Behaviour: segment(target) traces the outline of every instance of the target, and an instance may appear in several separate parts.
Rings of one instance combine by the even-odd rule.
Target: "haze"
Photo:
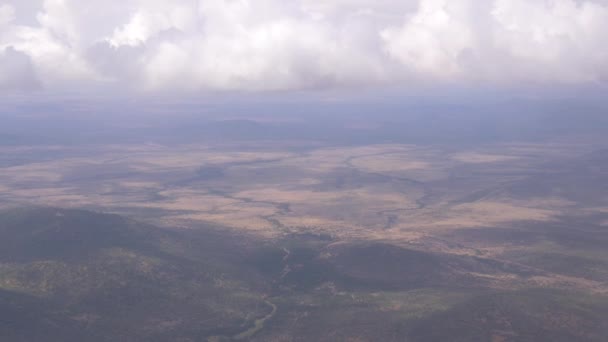
[[[0,339],[11,342],[150,341],[462,341],[604,341],[608,335],[608,47],[608,2],[601,0],[378,0],[258,0],[17,0],[0,2]]]

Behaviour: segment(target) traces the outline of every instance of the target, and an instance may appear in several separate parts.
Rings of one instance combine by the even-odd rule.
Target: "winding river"
[[[264,302],[271,307],[272,307],[272,311],[267,315],[263,317],[258,319],[254,321],[254,326],[240,333],[233,336],[233,340],[241,340],[246,339],[251,337],[259,331],[264,328],[265,323],[269,320],[276,314],[277,310],[277,306],[273,303],[267,300]]]

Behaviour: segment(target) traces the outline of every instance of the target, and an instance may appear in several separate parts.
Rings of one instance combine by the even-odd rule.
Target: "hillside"
[[[239,262],[238,248],[227,238],[220,238],[212,233],[191,235],[140,224],[115,215],[100,214],[86,211],[43,208],[4,211],[0,216],[0,300],[4,309],[0,321],[0,336],[9,336],[11,341],[160,341],[185,339],[227,332],[238,331],[254,317],[264,315],[266,310],[260,294],[249,285],[256,282],[255,275],[242,274],[243,279],[250,279],[248,285],[232,277],[235,273],[233,264]]]
[[[443,341],[450,339],[461,341],[532,341],[536,340],[601,341],[607,332],[608,299],[604,296],[538,285],[533,279],[549,279],[552,274],[538,268],[488,258],[426,251],[417,247],[367,241],[341,241],[325,235],[289,234],[279,239],[264,240],[218,227],[200,226],[193,230],[160,228],[118,216],[81,210],[49,208],[24,208],[0,211],[0,335],[4,340],[24,342],[53,341],[305,341]]]

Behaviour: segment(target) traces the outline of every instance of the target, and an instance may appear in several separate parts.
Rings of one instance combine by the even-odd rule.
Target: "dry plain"
[[[262,341],[294,341],[303,335],[315,339],[332,335],[338,340],[372,341],[379,336],[396,342],[404,333],[415,341],[433,340],[424,324],[443,325],[448,333],[454,317],[465,317],[454,333],[468,335],[470,323],[484,328],[476,333],[507,341],[524,340],[539,328],[542,337],[564,328],[582,340],[598,341],[606,322],[600,318],[608,288],[608,187],[608,150],[583,143],[509,143],[468,146],[387,144],[345,145],[252,142],[245,144],[130,144],[5,146],[0,148],[0,209],[36,206],[81,209],[117,214],[183,234],[204,234],[192,241],[161,242],[172,253],[191,253],[218,270],[218,274],[201,267],[207,278],[177,285],[190,289],[200,286],[231,303],[214,305],[205,315],[227,317],[203,323],[210,341],[224,339],[226,333]],[[46,262],[29,264],[2,263],[0,289],[41,295],[57,276],[60,284],[81,272],[62,274],[67,265]],[[158,261],[118,249],[105,251],[102,258],[120,258],[154,282],[165,274]],[[157,332],[181,333],[180,322],[165,319]],[[341,329],[360,321],[376,328]],[[82,214],[57,211],[62,217]],[[586,325],[595,320],[599,325],[593,330]],[[52,216],[41,216],[40,220],[60,220]],[[46,243],[62,243],[51,236]],[[105,221],[101,216],[85,222]],[[534,325],[515,325],[532,320]],[[527,311],[536,315],[524,319]]]
[[[340,240],[361,239],[422,246],[427,249],[453,253],[497,256],[516,246],[476,241],[455,244],[444,236],[481,228],[520,229],[521,224],[549,225],[558,223],[565,217],[593,217],[594,222],[604,225],[607,218],[608,198],[605,190],[608,170],[604,152],[595,152],[585,145],[561,144],[499,144],[473,148],[450,148],[443,146],[384,145],[319,147],[297,152],[258,142],[245,148],[238,146],[181,145],[167,146],[153,144],[74,147],[62,146],[3,148],[0,163],[0,204],[4,207],[31,205],[84,208],[119,213],[164,226],[191,228],[198,222],[211,223],[269,238],[275,238],[292,233],[326,234]]]

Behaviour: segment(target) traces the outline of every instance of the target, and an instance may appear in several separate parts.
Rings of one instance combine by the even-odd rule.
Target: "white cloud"
[[[7,4],[0,4],[0,28],[6,27],[7,25],[11,24],[15,17],[15,10],[11,5]]]
[[[603,37],[608,30],[608,2],[595,0],[293,0],[11,0],[0,4],[0,52],[7,49],[25,55],[31,63],[31,71],[47,88],[75,87],[81,84],[108,84],[140,90],[190,90],[209,89],[232,90],[267,90],[346,86],[387,82],[499,82],[581,83],[604,81],[608,75],[608,48]]]
[[[516,71],[523,71],[541,79],[554,78],[558,80],[575,82],[592,81],[608,75],[608,45],[603,43],[608,29],[608,5],[598,2],[569,0],[529,2],[521,0],[497,0],[491,14],[496,23],[494,42],[507,54],[513,58],[512,63],[523,66]]]
[[[421,2],[418,11],[405,22],[402,27],[384,29],[380,34],[386,45],[386,50],[390,56],[398,60],[406,66],[418,72],[431,74],[440,77],[450,77],[463,71],[460,64],[460,57],[466,50],[475,48],[475,28],[472,23],[475,19],[472,10],[474,3],[470,0],[426,0]]]

